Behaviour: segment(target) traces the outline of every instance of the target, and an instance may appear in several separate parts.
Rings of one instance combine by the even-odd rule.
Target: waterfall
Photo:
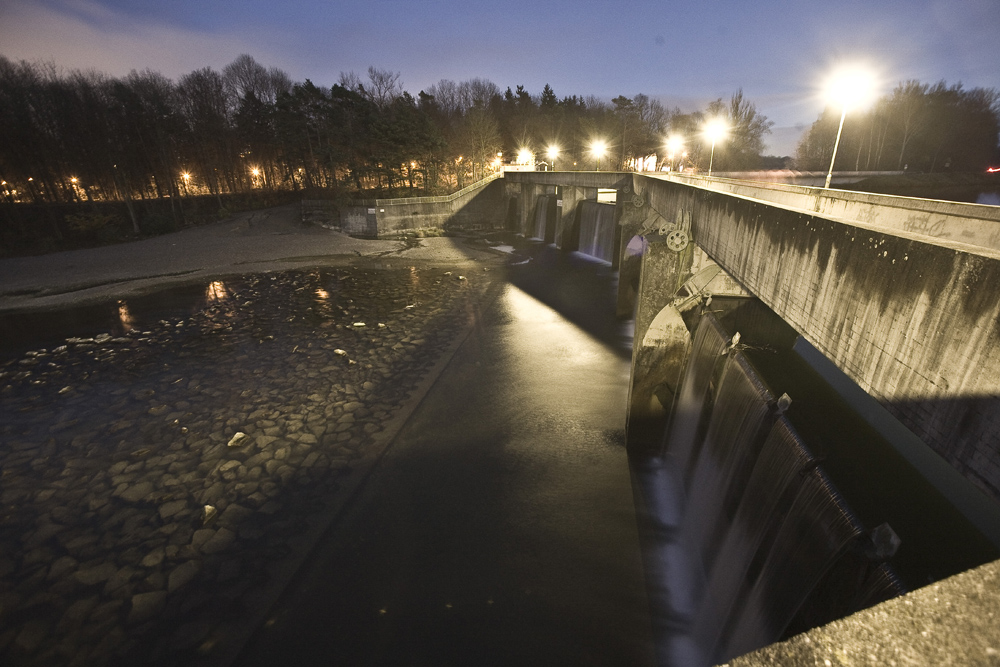
[[[705,417],[711,404],[709,392],[717,362],[729,343],[730,337],[714,317],[705,317],[695,333],[692,350],[675,406],[664,446],[664,453],[672,469],[678,473],[678,484],[683,490],[689,477],[693,461],[697,460],[707,423]]]
[[[656,601],[671,627],[685,630],[669,638],[668,660],[695,665],[715,664],[778,640],[791,628],[813,627],[901,593],[903,589],[890,565],[873,561],[865,549],[868,535],[790,422],[777,407],[773,396],[750,362],[713,315],[704,314],[695,332],[693,347],[664,443],[662,462],[684,508],[672,531],[665,532],[650,559],[654,575],[665,579],[658,585]]]
[[[692,626],[693,638],[703,655],[714,656],[725,621],[729,616],[757,550],[769,551],[772,544],[761,544],[768,538],[774,539],[774,526],[787,512],[797,494],[803,479],[801,472],[811,465],[813,458],[784,417],[777,420],[767,437],[748,481],[731,528],[726,536],[711,574],[700,608]]]
[[[726,357],[715,395],[715,406],[710,415],[704,439],[689,488],[681,534],[695,563],[699,563],[704,571],[710,570],[733,515],[736,502],[742,496],[746,480],[763,442],[765,422],[773,399],[740,352],[730,351]]]
[[[729,634],[724,655],[736,656],[763,646],[779,638],[813,588],[836,559],[864,531],[857,520],[846,508],[839,495],[819,467],[807,472],[795,499],[777,530],[772,546],[766,553],[759,550],[745,580],[750,589],[745,602],[737,605],[735,622],[726,623],[734,629]]]

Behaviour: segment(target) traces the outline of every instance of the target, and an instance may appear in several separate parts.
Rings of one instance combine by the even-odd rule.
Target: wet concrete
[[[476,315],[476,326],[340,522],[324,537],[304,569],[235,664],[466,665],[652,665],[650,626],[623,434],[629,363],[610,348],[519,288],[504,282]]]

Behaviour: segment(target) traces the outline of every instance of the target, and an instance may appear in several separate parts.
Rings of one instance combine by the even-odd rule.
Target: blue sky
[[[906,79],[1000,88],[1000,0],[833,0],[823,3],[786,0],[727,1],[629,0],[509,0],[500,3],[471,0],[390,0],[286,2],[251,0],[0,0],[0,53],[8,58],[51,61],[63,68],[96,69],[116,76],[147,67],[174,78],[207,65],[219,69],[246,52],[263,64],[282,68],[294,79],[332,86],[342,71],[365,72],[369,65],[400,72],[404,87],[414,94],[443,78],[459,81],[477,77],[488,78],[503,88],[520,84],[536,95],[547,82],[558,95],[596,95],[603,98],[644,93],[682,111],[696,110],[714,98],[727,98],[739,88],[776,126],[768,142],[773,153],[790,154],[801,131],[815,120],[823,106],[817,92],[823,76],[838,62],[858,59],[876,68],[886,91]]]

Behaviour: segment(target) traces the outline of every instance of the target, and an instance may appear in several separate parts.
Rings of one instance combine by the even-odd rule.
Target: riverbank
[[[485,244],[458,237],[423,238],[410,241],[357,239],[337,231],[302,224],[298,205],[285,206],[240,214],[221,222],[135,242],[35,256],[0,259],[0,312],[49,309],[121,298],[193,281],[254,273],[327,266],[467,266],[482,262],[495,265],[499,259]]]

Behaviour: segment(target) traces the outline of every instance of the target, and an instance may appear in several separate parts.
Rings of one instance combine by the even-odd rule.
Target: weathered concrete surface
[[[1000,665],[1000,561],[995,561],[821,627],[730,661],[728,667],[759,667],[778,664],[784,667],[878,665]]]
[[[668,218],[690,212],[695,240],[714,260],[790,324],[947,461],[994,498],[1000,498],[1000,299],[1000,252],[940,241],[931,244],[925,237],[829,220],[819,215],[663,181],[659,187],[650,187],[652,206]]]
[[[655,177],[693,186],[765,201],[800,210],[814,212],[827,219],[871,225],[889,230],[1000,250],[1000,207],[993,206],[885,195],[773,183],[762,183],[677,174]]]
[[[376,199],[374,207],[374,215],[377,221],[378,234],[382,236],[411,229],[430,228],[463,229],[477,230],[502,228],[504,220],[504,182],[493,176],[447,196],[394,199]]]

